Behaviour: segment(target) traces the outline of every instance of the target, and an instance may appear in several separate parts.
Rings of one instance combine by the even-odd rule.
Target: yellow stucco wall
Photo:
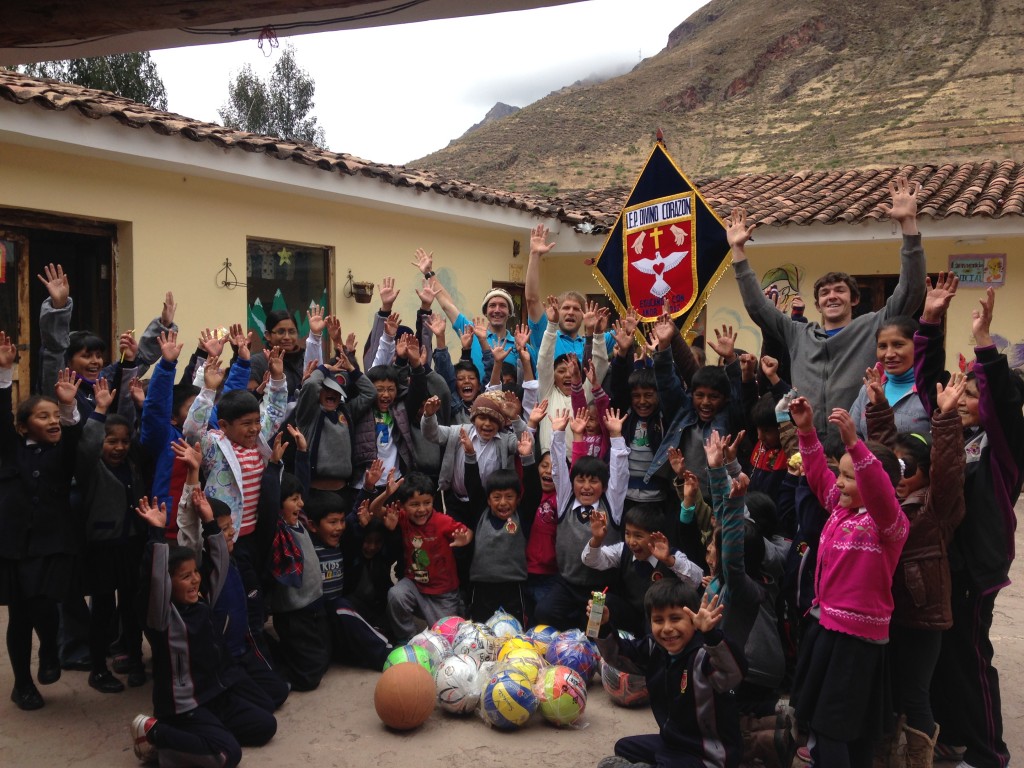
[[[409,263],[416,246],[435,251],[436,267],[462,309],[472,315],[492,281],[508,281],[510,267],[525,269],[529,235],[525,226],[522,231],[439,221],[421,216],[407,216],[203,178],[146,169],[50,151],[0,144],[0,205],[118,223],[117,314],[119,328],[140,327],[158,312],[165,289],[173,290],[179,302],[178,321],[187,340],[195,338],[202,327],[243,321],[247,296],[244,288],[229,290],[217,285],[217,274],[226,256],[244,280],[246,237],[329,246],[335,253],[332,307],[348,330],[363,334],[379,301],[364,306],[341,294],[349,268],[357,279],[377,282],[385,275],[396,275],[402,292],[396,309],[410,319],[417,308],[415,270]],[[801,289],[808,294],[815,278],[832,268],[859,274],[892,274],[898,271],[899,236],[869,241],[794,245],[752,244],[747,250],[759,277],[772,267],[790,262],[802,270]],[[929,272],[945,269],[950,253],[1004,253],[1011,255],[1006,285],[999,290],[994,331],[1016,344],[1023,335],[1024,302],[1009,300],[1024,290],[1024,273],[1015,273],[1012,254],[1021,247],[1019,239],[989,237],[982,243],[962,244],[951,238],[928,237],[928,220],[922,221]],[[759,346],[759,333],[743,312],[731,269],[715,289],[708,306],[708,327],[728,322],[740,328],[740,345],[753,350]],[[544,260],[542,292],[555,294],[571,288],[587,293],[601,292],[582,256],[555,253]],[[951,366],[959,352],[971,356],[970,313],[982,291],[964,288],[950,311],[948,349]],[[512,258],[512,239],[522,242],[522,255]],[[807,307],[810,318],[818,319],[812,305]],[[603,238],[594,238],[595,253]]]

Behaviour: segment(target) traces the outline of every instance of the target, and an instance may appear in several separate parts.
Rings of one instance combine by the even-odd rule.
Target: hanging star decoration
[[[279,266],[292,263],[293,252],[289,251],[285,246],[277,254],[279,261]]]

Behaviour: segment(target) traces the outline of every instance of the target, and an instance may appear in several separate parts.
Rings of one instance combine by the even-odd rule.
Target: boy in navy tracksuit
[[[267,698],[225,650],[222,633],[215,626],[211,603],[217,603],[224,587],[229,558],[225,538],[209,510],[200,510],[210,574],[208,585],[203,585],[193,550],[167,544],[165,536],[166,507],[141,500],[139,513],[152,527],[146,566],[149,580],[144,628],[153,652],[154,716],[138,715],[130,726],[136,755],[145,762],[158,758],[162,766],[182,765],[233,768],[242,760],[241,746],[257,746],[267,743],[276,732],[277,721],[263,705]]]
[[[611,665],[620,668],[624,656],[644,670],[652,710],[661,731],[657,734],[626,737],[615,743],[615,757],[605,757],[597,768],[625,768],[637,763],[667,768],[733,768],[739,765],[742,751],[738,712],[732,690],[739,685],[747,669],[742,650],[726,638],[718,626],[723,618],[723,609],[717,598],[700,600],[692,586],[673,579],[663,579],[646,593],[645,606],[652,634],[637,640],[622,640],[609,622],[609,611],[606,607],[598,640],[602,656]]]

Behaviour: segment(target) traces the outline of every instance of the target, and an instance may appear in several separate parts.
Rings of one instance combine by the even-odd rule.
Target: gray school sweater
[[[518,512],[514,513],[507,521],[501,521],[493,515],[488,508],[480,517],[474,533],[473,545],[474,549],[470,572],[470,581],[475,582],[488,583],[525,582],[527,578],[526,551],[526,542]]]
[[[733,264],[743,302],[748,314],[765,335],[785,345],[789,350],[791,358],[792,383],[813,406],[815,427],[824,432],[831,408],[837,407],[850,409],[862,384],[865,369],[875,363],[875,335],[886,319],[915,312],[925,297],[925,261],[920,235],[905,236],[902,243],[900,278],[896,288],[883,309],[855,318],[839,332],[830,337],[818,323],[797,323],[779,311],[763,293],[756,273],[747,260]]]

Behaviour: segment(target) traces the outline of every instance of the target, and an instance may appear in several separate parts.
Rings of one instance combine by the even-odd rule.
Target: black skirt
[[[892,714],[892,705],[888,671],[888,645],[874,643],[846,634],[822,628],[817,620],[812,620],[802,640],[794,681],[792,701],[798,721],[809,726],[811,730],[838,741],[849,742],[865,739],[876,741],[888,729]]]
[[[48,598],[59,602],[69,596],[73,580],[75,556],[67,554],[52,554],[50,555],[22,558],[17,560],[0,558],[0,605],[7,605],[27,599]]]

